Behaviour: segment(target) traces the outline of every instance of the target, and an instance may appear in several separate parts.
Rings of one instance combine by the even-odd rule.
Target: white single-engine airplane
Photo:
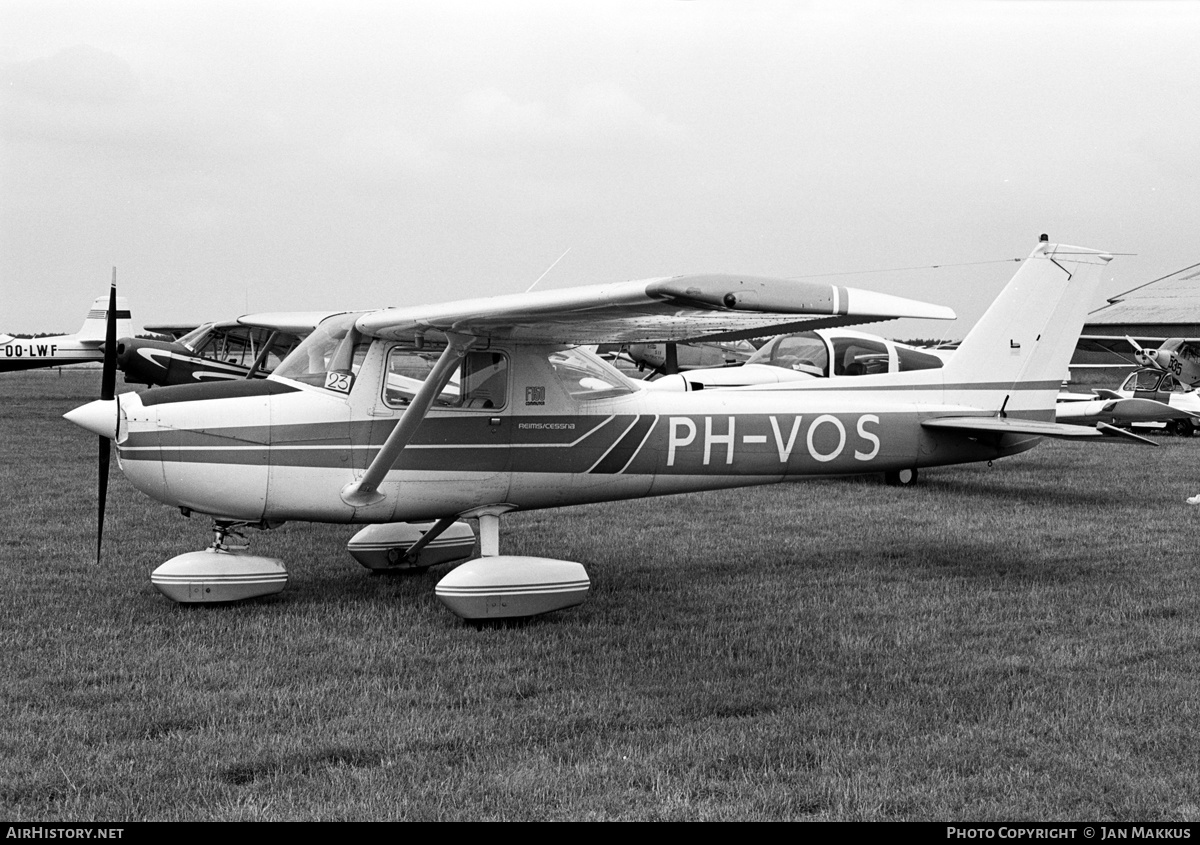
[[[61,335],[30,338],[17,338],[0,333],[0,372],[104,361],[103,345],[108,321],[108,296],[95,299],[79,332],[73,335]],[[133,332],[129,308],[123,296],[116,299],[115,321],[118,335],[131,336]]]
[[[499,555],[499,519],[507,512],[789,481],[805,477],[879,473],[910,476],[920,467],[992,460],[1031,449],[1042,437],[1102,437],[1107,429],[1055,424],[1056,392],[1109,254],[1046,242],[1045,237],[943,368],[736,389],[686,392],[647,389],[580,347],[585,344],[733,339],[900,317],[951,319],[950,309],[865,291],[801,281],[727,275],[696,275],[339,315],[327,319],[266,379],[164,388],[97,401],[71,411],[66,418],[116,443],[121,468],[134,486],[157,500],[215,519],[213,548],[178,556],[156,569],[151,581],[179,601],[230,600],[276,592],[287,578],[281,561],[231,550],[226,535],[243,526],[269,528],[289,520],[372,524],[355,539],[376,556],[374,565],[424,566],[443,558],[423,556],[463,518],[478,519],[481,557],[452,569],[435,591],[454,612],[467,619],[533,615],[581,603],[590,585],[583,566],[571,561]]]

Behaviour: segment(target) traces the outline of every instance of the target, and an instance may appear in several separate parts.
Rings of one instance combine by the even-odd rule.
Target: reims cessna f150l
[[[48,336],[33,338],[17,338],[0,333],[0,372],[4,372],[103,361],[103,347],[108,320],[108,296],[95,299],[78,333],[71,335]],[[117,297],[114,316],[117,333],[133,334],[129,309],[124,297]]]
[[[696,275],[339,315],[326,319],[268,379],[166,388],[102,399],[68,413],[68,419],[116,443],[121,468],[134,486],[161,502],[215,519],[214,547],[178,556],[154,570],[152,582],[179,601],[232,600],[278,591],[287,577],[281,562],[228,548],[227,533],[245,526],[268,528],[289,520],[372,524],[350,543],[367,565],[423,566],[446,558],[433,548],[462,519],[478,519],[480,557],[454,568],[434,591],[456,614],[469,619],[533,615],[581,603],[591,585],[581,563],[499,554],[499,520],[511,511],[773,483],[813,476],[909,473],[920,467],[991,460],[1031,449],[1042,437],[1103,437],[1107,429],[1059,425],[1052,420],[1059,383],[1109,254],[1042,241],[944,368],[835,380],[797,390],[792,383],[690,393],[648,389],[581,348],[584,344],[734,339],[898,317],[951,318],[951,310],[880,294],[802,281],[727,275]]]

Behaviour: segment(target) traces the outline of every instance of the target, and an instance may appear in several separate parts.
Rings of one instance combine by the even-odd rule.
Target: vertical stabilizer
[[[76,336],[77,340],[81,342],[102,344],[105,339],[108,304],[109,298],[105,295],[94,300],[83,324]],[[118,296],[116,300],[117,305],[116,312],[116,333],[118,338],[130,337],[134,335],[131,319],[131,315],[125,297]]]
[[[1103,271],[1113,255],[1096,250],[1047,242],[1045,235],[988,311],[971,330],[943,370],[946,401],[967,404],[1024,417],[1053,420],[1056,395],[1069,370],[1069,364]]]

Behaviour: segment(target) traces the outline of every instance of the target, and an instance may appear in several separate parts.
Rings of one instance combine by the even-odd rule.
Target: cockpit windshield
[[[274,375],[340,392],[347,392],[354,376],[358,371],[370,343],[369,339],[362,337],[354,325],[361,313],[349,313],[325,320],[278,366]]]
[[[799,334],[780,336],[771,341],[752,356],[747,363],[769,365],[806,373],[817,376],[829,376],[829,355],[825,342],[814,331]]]
[[[179,338],[177,342],[183,345],[192,351],[196,351],[197,345],[206,334],[207,334],[214,324],[210,322],[201,325]]]

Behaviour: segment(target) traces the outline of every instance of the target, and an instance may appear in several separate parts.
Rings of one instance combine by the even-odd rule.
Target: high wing
[[[551,291],[530,292],[432,305],[389,309],[365,314],[356,323],[358,330],[368,336],[397,340],[422,336],[427,332],[447,332],[479,338],[505,338],[527,343],[593,344],[602,342],[645,343],[696,340],[728,340],[829,326],[844,326],[900,318],[955,319],[954,311],[946,307],[864,290],[798,280],[764,277],[711,274],[672,277]]]

